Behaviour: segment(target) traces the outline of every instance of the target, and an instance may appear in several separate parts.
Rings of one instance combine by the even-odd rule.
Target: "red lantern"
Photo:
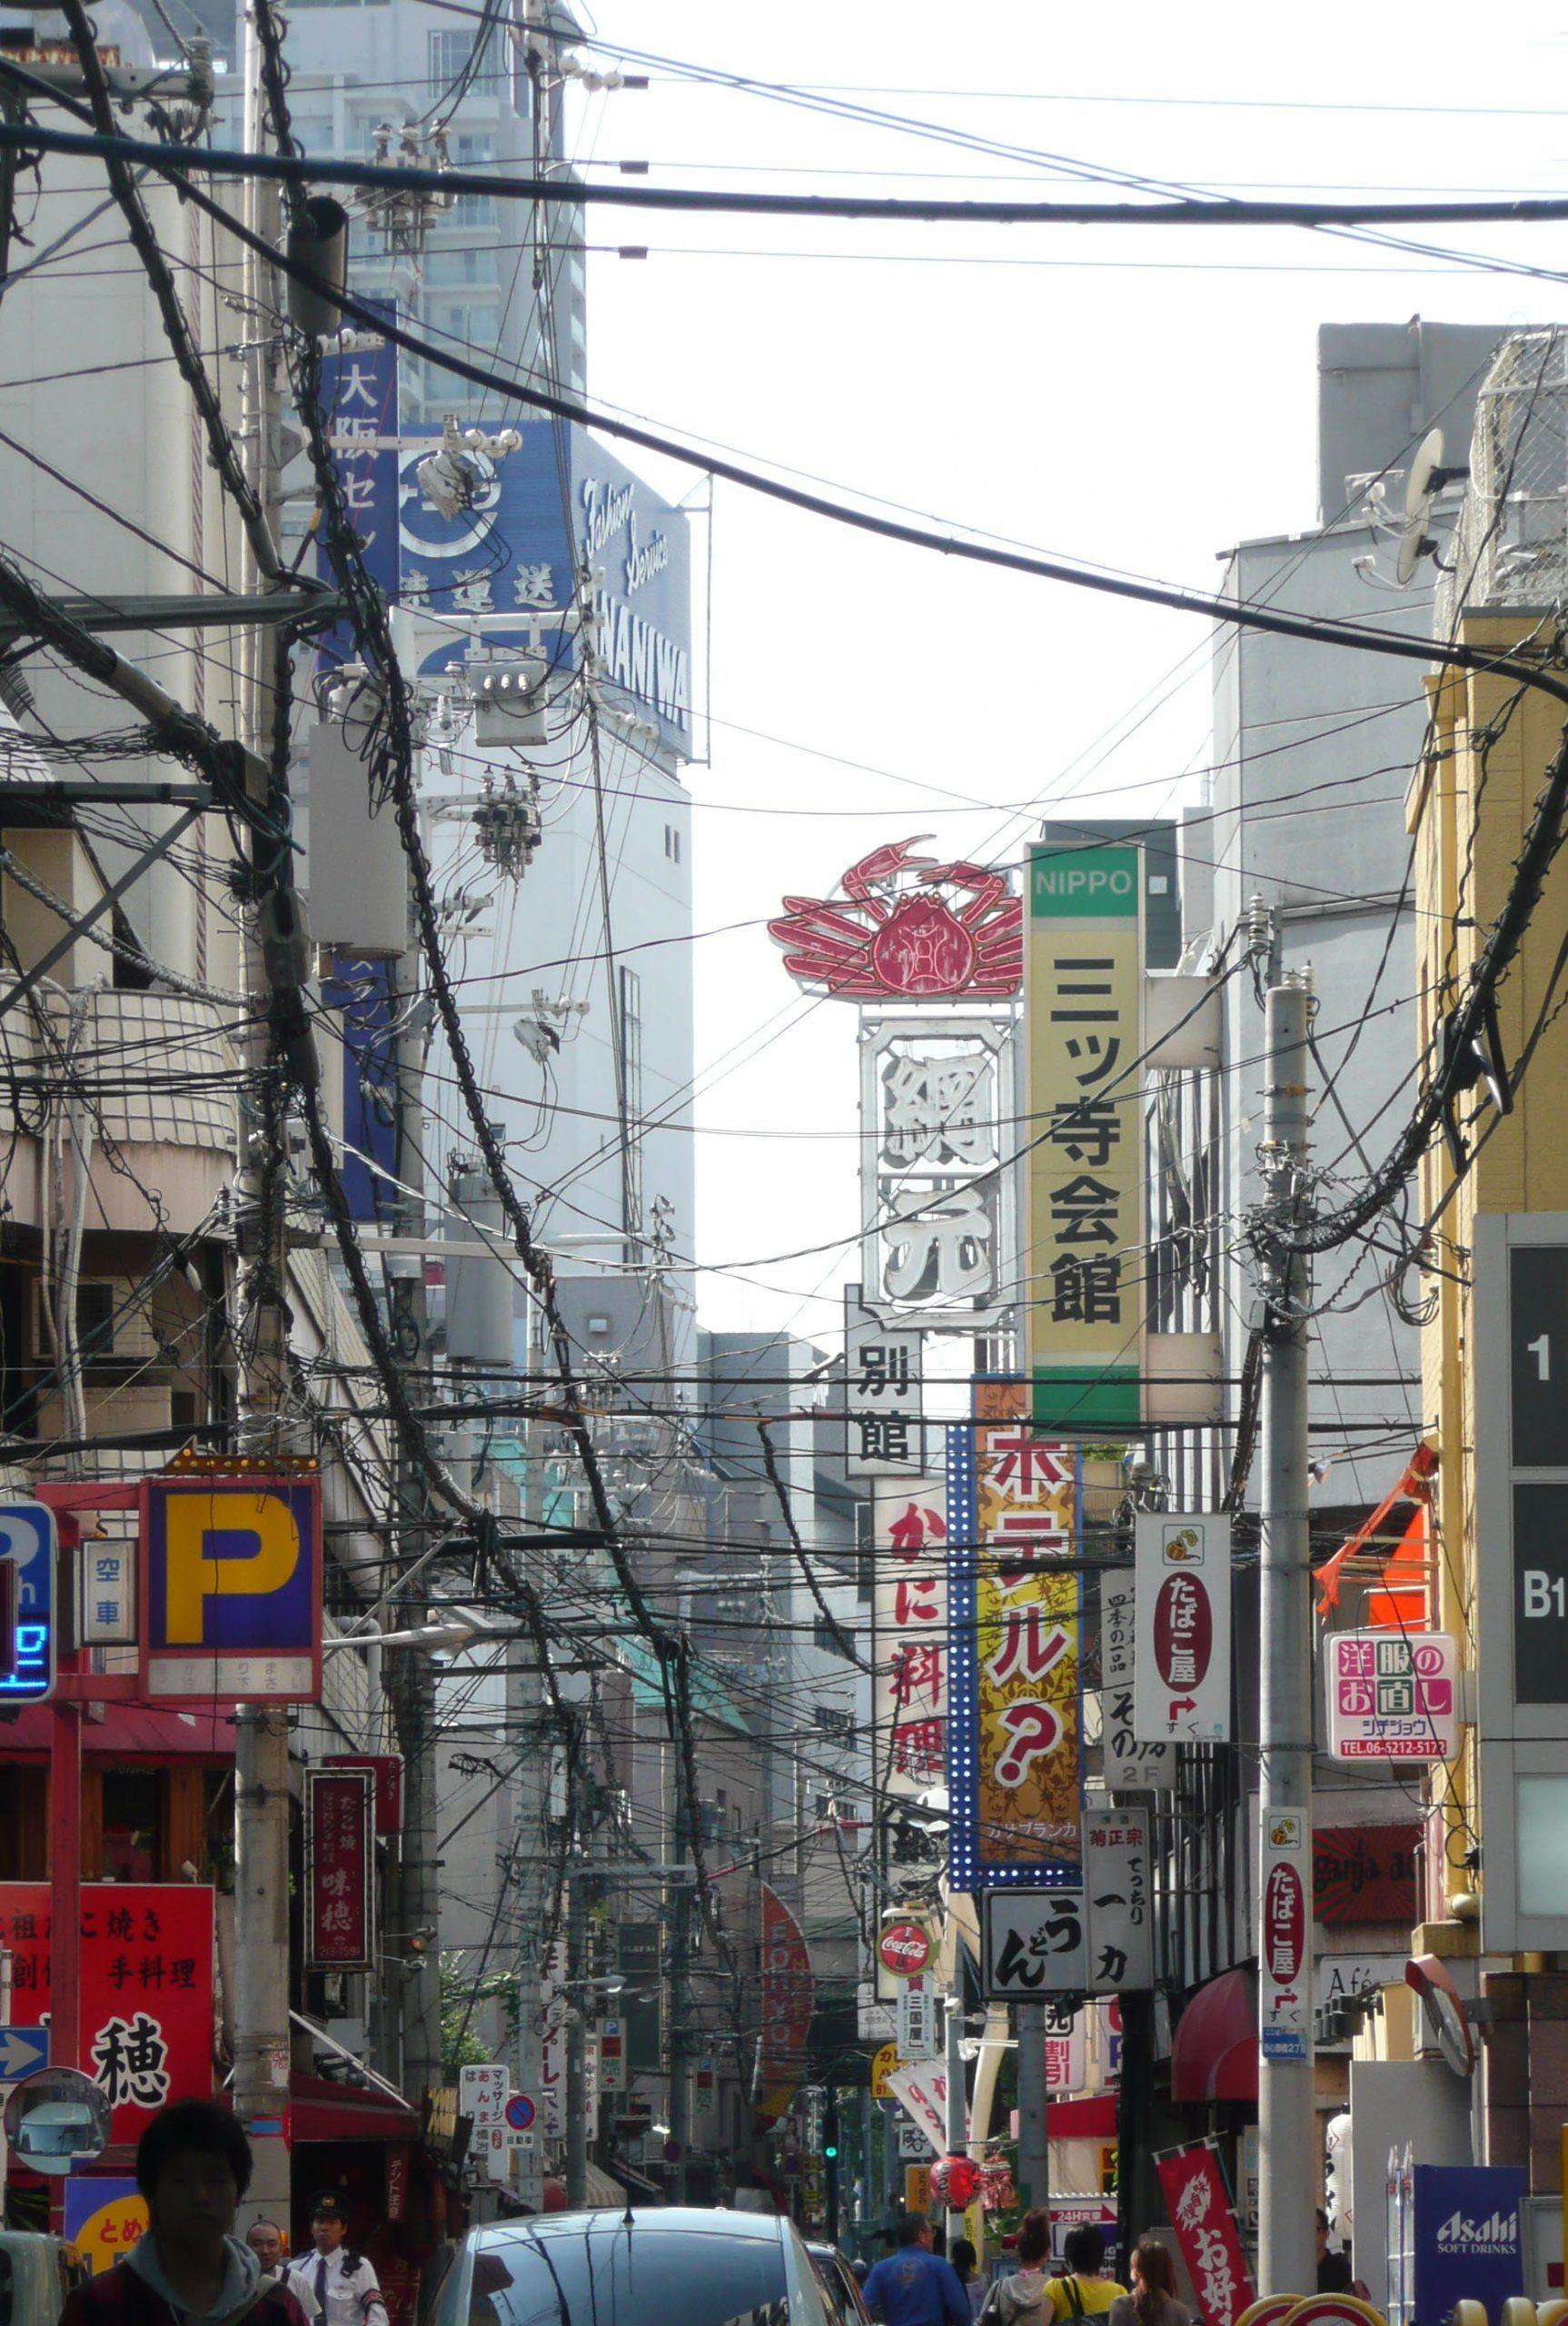
[[[932,2197],[952,2210],[958,2211],[968,2207],[979,2189],[982,2177],[980,2168],[972,2159],[961,2154],[951,2154],[940,2160],[930,2170],[929,2185]]]

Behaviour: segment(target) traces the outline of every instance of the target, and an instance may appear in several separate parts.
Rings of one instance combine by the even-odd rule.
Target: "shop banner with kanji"
[[[755,2112],[759,2129],[776,2123],[789,2110],[805,2066],[816,1989],[809,1953],[798,1920],[769,1884],[761,1887],[762,1929],[759,1985],[762,2031],[761,2087]]]
[[[306,1864],[306,1965],[311,1970],[371,1970],[374,1969],[373,1854],[374,1776],[369,1768],[327,1769],[311,1767],[304,1772],[304,1821]]]
[[[1033,1417],[1037,1426],[1057,1434],[1106,1436],[1138,1428],[1146,1266],[1144,1247],[1141,860],[1137,846],[1044,843],[1030,849],[1026,983],[1027,1171],[1027,1331]]]
[[[78,2065],[104,2089],[111,2109],[111,2138],[115,2144],[134,2143],[154,2113],[173,2100],[212,2097],[213,2025],[213,1890],[202,1884],[94,1884],[81,1889],[80,2061],[53,2060],[53,2066]],[[51,1894],[47,1883],[0,1883],[0,1943],[13,1954],[12,2023],[18,2026],[39,2026],[52,2009]]]
[[[1156,2167],[1172,2226],[1186,2262],[1198,2310],[1207,2326],[1230,2326],[1255,2299],[1220,2160],[1213,2143],[1202,2142],[1157,2156]]]
[[[917,1801],[945,1781],[948,1705],[948,1532],[946,1488],[942,1480],[931,1477],[898,1486],[878,1486],[874,1492],[873,1722],[876,1787],[881,1796]]]
[[[922,1335],[891,1328],[864,1306],[859,1285],[845,1288],[846,1475],[851,1477],[918,1477],[924,1470]]]
[[[1135,1517],[1135,1675],[1133,1713],[1136,1737],[1152,1742],[1217,1742],[1230,1736],[1232,1592],[1230,1518],[1217,1513],[1138,1512]]]
[[[950,1877],[953,1888],[971,1893],[1027,1883],[1035,1887],[1077,1883],[1082,1871],[1082,1749],[1080,1687],[1079,1458],[1075,1446],[1044,1439],[1023,1416],[1027,1395],[1021,1381],[980,1380],[974,1385],[975,1424],[949,1433],[949,1521],[953,1544],[950,1661],[952,1699],[949,1738]]]

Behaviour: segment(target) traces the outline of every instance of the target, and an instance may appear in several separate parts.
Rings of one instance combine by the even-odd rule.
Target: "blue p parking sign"
[[[141,1677],[147,1698],[223,1705],[237,1701],[311,1701],[319,1694],[321,1673],[322,1573],[319,1478],[248,1476],[156,1478],[145,1483],[141,1495]]]
[[[0,1705],[42,1701],[52,1694],[55,1683],[55,1576],[58,1535],[54,1513],[37,1502],[26,1501],[0,1505]]]

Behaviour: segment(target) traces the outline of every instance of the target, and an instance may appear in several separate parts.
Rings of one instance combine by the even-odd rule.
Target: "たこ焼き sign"
[[[211,2097],[213,2085],[213,1891],[202,1884],[89,1884],[80,1893],[80,2060],[74,2063],[99,2084],[110,2103],[112,2141],[134,2144],[154,2114],[173,2100]],[[52,2008],[52,1905],[48,1883],[0,1883],[0,1942],[13,1957],[12,2019],[17,2027],[40,2025]]]
[[[313,1701],[320,1693],[322,1602],[321,1488],[319,1478],[282,1476],[173,1477],[149,1479],[141,1489],[141,1686],[146,1697],[223,1705],[236,1701]]]

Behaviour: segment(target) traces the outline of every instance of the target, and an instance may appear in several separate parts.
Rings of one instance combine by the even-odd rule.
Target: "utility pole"
[[[586,1974],[588,1913],[587,1860],[580,1855],[571,1862],[569,1883],[565,2082],[565,2179],[567,2209],[581,2210],[587,2202],[587,2017],[590,1990]]]
[[[670,1901],[670,2080],[668,2117],[671,2141],[680,2149],[670,2184],[670,2202],[684,2205],[688,2196],[688,2156],[690,2136],[688,2065],[688,2027],[690,2011],[690,1959],[693,1884],[684,1878],[687,1860],[689,1811],[680,1795],[678,1768],[679,1744],[672,1739],[669,1749],[675,1772],[674,1861],[682,1874],[666,1894]]]
[[[1049,2186],[1045,2052],[1047,2005],[1024,2002],[1016,2006],[1018,2125],[1018,2184],[1020,2198],[1026,2208],[1046,2207],[1049,2200]]]
[[[251,2137],[254,2162],[246,2201],[250,2214],[287,2213],[291,2173],[283,2127],[288,2102],[292,2045],[289,2011],[289,1736],[285,1707],[257,1703],[236,1707],[234,2113]],[[249,1456],[278,1446],[287,1362],[285,1302],[287,1252],[278,1070],[270,998],[274,982],[266,943],[270,893],[246,941],[246,987],[257,999],[251,1045],[253,1101],[243,1128],[235,1201],[239,1315],[231,1342],[238,1355],[238,1450]],[[277,280],[249,247],[242,262],[251,347],[244,366],[243,450],[247,477],[264,512],[262,528],[247,527],[240,545],[243,588],[276,587],[283,571],[276,552],[277,350],[267,319],[277,308]],[[273,686],[272,628],[261,622],[239,634],[242,734],[256,758],[270,762]],[[264,145],[260,42],[247,13],[243,36],[244,141],[253,152]],[[279,227],[277,188],[252,179],[241,192],[243,215],[251,230],[275,242]]]
[[[1306,1076],[1313,1002],[1310,972],[1284,974],[1266,993],[1265,1198],[1257,1244],[1262,1264],[1263,1327],[1259,1867],[1269,1866],[1269,1831],[1282,1810],[1298,1814],[1309,1883],[1314,1718],[1311,1683],[1307,1313],[1311,1273],[1306,1257],[1292,1248],[1295,1230],[1306,1213],[1309,1120]],[[1271,2057],[1259,2043],[1260,2292],[1306,2294],[1315,2286],[1315,2127],[1313,2057],[1309,2038],[1300,2057]],[[1269,1939],[1265,1917],[1265,1879],[1260,1879],[1257,1903],[1260,1977],[1266,1977]]]

